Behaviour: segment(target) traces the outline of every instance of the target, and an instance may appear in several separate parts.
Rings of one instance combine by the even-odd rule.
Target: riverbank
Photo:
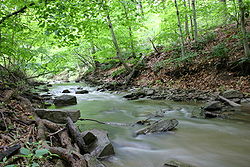
[[[132,87],[169,88],[179,90],[194,90],[214,92],[222,92],[231,89],[237,90],[245,94],[249,95],[250,91],[250,62],[248,58],[244,57],[244,49],[239,38],[235,37],[241,35],[239,30],[235,24],[231,24],[223,27],[217,27],[213,32],[209,32],[200,36],[198,42],[190,41],[185,44],[186,54],[184,57],[180,57],[180,51],[179,47],[174,45],[169,48],[159,47],[161,48],[139,59],[129,59],[128,62],[139,62],[127,64],[133,69],[129,73],[125,70],[121,63],[113,62],[109,62],[102,64],[98,64],[94,71],[90,71],[82,77],[83,80],[98,84],[111,83],[121,88]],[[247,29],[250,29],[250,25],[247,25]]]

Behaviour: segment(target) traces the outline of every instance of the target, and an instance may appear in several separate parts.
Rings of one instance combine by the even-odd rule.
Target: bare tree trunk
[[[181,50],[182,56],[185,56],[185,49],[183,33],[181,25],[180,16],[178,7],[177,0],[174,0],[176,9],[177,16],[178,22],[179,32],[180,30],[181,43],[182,47],[181,45]]]
[[[186,35],[188,39],[192,39],[190,37],[189,27],[188,20],[188,15],[186,12],[185,17],[185,27]],[[184,0],[184,7],[187,8],[186,1],[187,0]]]
[[[116,49],[116,53],[117,57],[123,65],[128,72],[132,71],[131,70],[131,68],[127,65],[125,61],[122,57],[121,53],[116,37],[113,27],[109,14],[108,13],[107,17],[109,28],[112,36],[112,40],[115,48]]]
[[[159,53],[159,52],[152,39],[149,38],[150,43],[151,41],[152,46],[157,53]]]
[[[245,8],[243,2],[243,0],[238,0],[240,13],[240,19],[241,29],[243,37],[242,41],[243,41],[245,56],[249,58],[250,58],[250,49],[248,44],[249,40],[248,41],[247,33],[245,25]]]
[[[194,40],[197,41],[198,37],[198,31],[196,17],[197,19],[196,12],[195,0],[192,0],[191,6],[192,4],[193,17],[194,31]]]
[[[191,14],[190,16],[190,22],[191,36],[193,40],[194,38],[194,31],[193,18]],[[190,10],[191,12],[191,5],[190,0],[188,0],[189,11]]]
[[[130,40],[130,45],[132,53],[132,57],[134,57],[135,59],[136,55],[135,48],[133,38],[133,33],[131,25],[129,23],[128,28]],[[125,18],[126,16],[127,21],[129,21],[128,12],[127,8],[124,3],[123,5],[125,13]]]

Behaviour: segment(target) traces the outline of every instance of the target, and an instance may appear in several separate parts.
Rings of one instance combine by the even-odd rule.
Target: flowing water
[[[109,167],[161,167],[166,161],[174,159],[197,166],[204,167],[250,167],[250,123],[245,121],[241,121],[210,119],[198,119],[190,118],[191,113],[200,108],[200,104],[194,103],[179,103],[163,100],[159,101],[143,99],[134,101],[129,101],[123,98],[121,94],[108,93],[104,92],[99,92],[92,88],[84,85],[83,88],[90,91],[90,94],[77,95],[78,104],[73,106],[67,106],[62,108],[81,109],[81,118],[88,118],[111,122],[132,123],[138,120],[144,119],[150,114],[163,109],[167,109],[166,118],[176,118],[179,122],[177,131],[159,134],[142,135],[137,137],[133,137],[133,132],[143,127],[139,126],[134,127],[126,126],[118,126],[104,125],[89,121],[78,121],[77,123],[81,130],[91,129],[96,128],[108,131],[110,138],[115,149],[116,155],[104,163]],[[54,86],[50,92],[56,95],[61,95],[62,90],[67,89],[74,91],[80,86],[76,84],[63,84]]]

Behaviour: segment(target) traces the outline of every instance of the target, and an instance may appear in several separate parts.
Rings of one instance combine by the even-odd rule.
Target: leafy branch
[[[0,20],[0,24],[1,24],[7,19],[11,17],[19,14],[20,13],[24,13],[27,8],[36,4],[33,2],[31,3],[28,5],[27,5],[16,11],[7,15]]]

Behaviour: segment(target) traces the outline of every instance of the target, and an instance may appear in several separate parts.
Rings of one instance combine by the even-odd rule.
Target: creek
[[[199,119],[191,118],[191,113],[200,109],[201,104],[197,103],[184,103],[161,100],[156,100],[142,99],[133,101],[129,101],[123,98],[121,94],[102,92],[98,92],[95,88],[77,84],[55,84],[50,91],[53,94],[59,96],[64,89],[68,89],[74,92],[80,85],[84,90],[89,90],[89,94],[80,94],[68,93],[77,97],[78,105],[63,107],[69,109],[81,109],[81,118],[87,118],[96,119],[100,121],[127,123],[133,123],[139,120],[145,119],[150,114],[163,109],[168,111],[165,114],[167,118],[175,118],[180,122],[176,130],[172,132],[158,134],[142,135],[133,138],[133,132],[143,127],[141,126],[116,126],[99,124],[95,122],[87,121],[78,121],[77,124],[82,131],[93,128],[107,130],[110,138],[115,149],[116,155],[103,162],[109,167],[161,167],[166,161],[174,159],[197,166],[204,167],[249,167],[250,163],[250,122],[244,121],[213,119]]]

